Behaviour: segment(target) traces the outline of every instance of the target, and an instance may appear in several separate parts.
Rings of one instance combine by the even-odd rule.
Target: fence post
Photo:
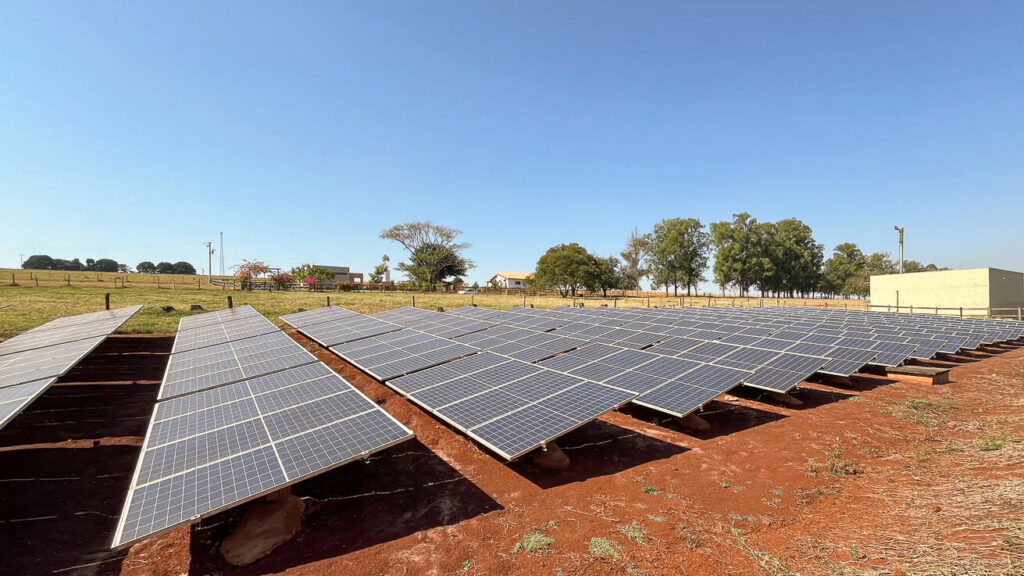
[[[227,300],[228,308],[231,309],[233,308],[233,299],[231,295],[227,296]]]
[[[160,278],[158,275],[156,278],[157,287],[159,290],[160,286]]]
[[[1020,306],[1018,306],[1018,310],[1017,319],[1018,321],[1022,321],[1022,312],[1024,312],[1024,307]]]
[[[935,315],[938,315],[939,313],[939,308],[937,305],[935,308]]]
[[[991,319],[992,317],[991,307],[987,307],[987,318]]]
[[[106,293],[105,296],[105,310],[110,310],[110,293]]]
[[[412,306],[414,309],[416,305],[415,302],[415,295],[412,295]]]
[[[527,304],[527,296],[525,291],[524,289],[523,296],[523,307],[525,308]]]
[[[331,306],[330,295],[327,295],[326,300],[326,306],[329,307]]]

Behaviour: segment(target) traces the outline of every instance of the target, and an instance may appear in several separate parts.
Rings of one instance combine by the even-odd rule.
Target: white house
[[[489,285],[497,282],[498,287],[504,289],[508,289],[525,288],[525,282],[533,275],[530,273],[526,273],[502,271],[498,271],[489,281]]]

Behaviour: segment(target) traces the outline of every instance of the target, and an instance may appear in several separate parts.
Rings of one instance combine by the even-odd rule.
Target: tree
[[[22,269],[48,270],[52,269],[54,259],[47,255],[32,255],[22,263]]]
[[[757,273],[755,246],[757,221],[747,213],[733,214],[733,221],[714,222],[710,224],[711,241],[716,250],[713,271],[716,283],[723,287],[734,286],[738,288],[741,295],[746,295],[750,287],[755,284]]]
[[[381,283],[383,280],[388,269],[389,257],[385,254],[382,259],[381,263],[376,266],[370,274],[370,283]]]
[[[118,264],[117,271],[118,273],[122,273],[127,274],[132,272],[131,268],[126,264]]]
[[[251,291],[252,287],[252,280],[268,272],[269,268],[264,262],[257,260],[250,261],[243,258],[241,265],[232,266],[235,271],[235,277],[239,279],[243,290],[247,289]]]
[[[634,289],[639,292],[642,288],[641,280],[649,273],[644,263],[650,246],[650,234],[640,235],[635,227],[627,240],[626,246],[620,254],[623,259],[622,272],[624,283],[623,289]]]
[[[432,291],[436,289],[437,284],[451,277],[464,276],[474,267],[473,262],[462,255],[470,244],[455,242],[461,231],[427,222],[412,222],[394,226],[381,232],[379,237],[401,244],[409,253],[409,262],[400,262],[396,269],[405,273],[409,278]]]
[[[549,249],[538,261],[532,285],[542,290],[547,287],[555,287],[563,298],[569,295],[575,296],[578,291],[594,281],[600,274],[596,260],[588,251],[577,243],[557,245]]]
[[[156,273],[157,269],[156,265],[152,262],[148,261],[143,261],[137,264],[136,269],[138,273],[149,274]]]
[[[707,269],[710,250],[710,235],[703,230],[703,226],[698,219],[673,218],[664,220],[656,224],[651,234],[650,250],[646,260],[655,286],[664,286],[667,294],[668,286],[672,285],[677,296],[679,285],[686,286],[688,296],[691,292],[691,288],[696,287],[703,278],[703,273]]]
[[[172,269],[174,274],[191,275],[196,275],[196,270],[193,265],[187,262],[180,261],[173,264]]]
[[[602,258],[591,256],[594,260],[594,265],[593,276],[588,283],[588,289],[597,290],[601,290],[604,297],[607,297],[607,291],[610,289],[625,289],[632,288],[631,280],[627,279],[622,263],[614,256],[610,256],[606,258]]]
[[[86,269],[89,270],[93,270],[94,268],[95,260],[91,258],[87,258],[86,261]]]
[[[822,290],[827,293],[833,295],[840,294],[847,298],[852,295],[859,295],[865,292],[863,272],[867,267],[867,258],[859,248],[854,243],[843,243],[836,246],[831,257],[825,262],[823,275]]]
[[[115,260],[105,258],[93,261],[93,263],[88,269],[100,272],[110,272],[114,273],[118,272],[118,268],[119,264]]]
[[[161,261],[156,266],[156,273],[161,274],[172,274],[174,270],[174,266],[171,262]]]
[[[300,281],[312,291],[315,291],[318,287],[322,288],[333,279],[333,274],[327,269],[310,264],[304,263],[291,269],[290,275]]]
[[[768,254],[774,281],[771,288],[793,298],[798,293],[805,295],[817,290],[820,284],[823,261],[823,245],[815,242],[811,228],[801,221],[794,218],[790,218],[774,223],[770,229]]]

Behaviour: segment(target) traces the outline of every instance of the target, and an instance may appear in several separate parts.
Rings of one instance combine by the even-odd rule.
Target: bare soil
[[[416,439],[294,486],[294,494],[308,499],[303,527],[292,540],[251,566],[234,569],[219,556],[217,546],[243,516],[244,506],[148,540],[124,552],[107,552],[153,402],[171,338],[113,337],[0,434],[0,541],[5,543],[3,574],[260,575],[265,574],[464,574],[468,575],[559,574],[873,574],[1024,575],[1024,350],[1008,345],[994,354],[959,358],[947,386],[928,386],[862,374],[845,383],[808,383],[794,394],[804,405],[789,407],[754,392],[738,391],[709,405],[703,415],[712,429],[693,433],[658,413],[637,409],[607,415],[558,441],[573,463],[564,471],[544,470],[527,459],[508,465],[328,352],[292,332],[292,336],[415,432]]]

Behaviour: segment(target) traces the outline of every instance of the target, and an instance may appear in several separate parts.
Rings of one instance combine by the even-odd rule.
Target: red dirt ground
[[[295,333],[291,335],[415,432],[417,439],[294,486],[295,494],[311,499],[304,525],[295,538],[262,560],[241,570],[225,564],[216,546],[241,518],[244,506],[137,544],[128,552],[107,552],[170,345],[171,338],[113,337],[0,434],[0,541],[6,543],[2,574],[247,575],[278,574],[488,574],[845,574],[1024,574],[1024,360],[1024,350],[1009,346],[985,360],[964,358],[952,371],[952,384],[934,387],[862,375],[845,384],[810,383],[794,394],[805,403],[794,409],[747,391],[709,405],[704,415],[714,428],[693,434],[657,413],[641,410],[609,414],[558,441],[573,461],[569,471],[543,471],[527,460],[508,465],[323,349]]]

